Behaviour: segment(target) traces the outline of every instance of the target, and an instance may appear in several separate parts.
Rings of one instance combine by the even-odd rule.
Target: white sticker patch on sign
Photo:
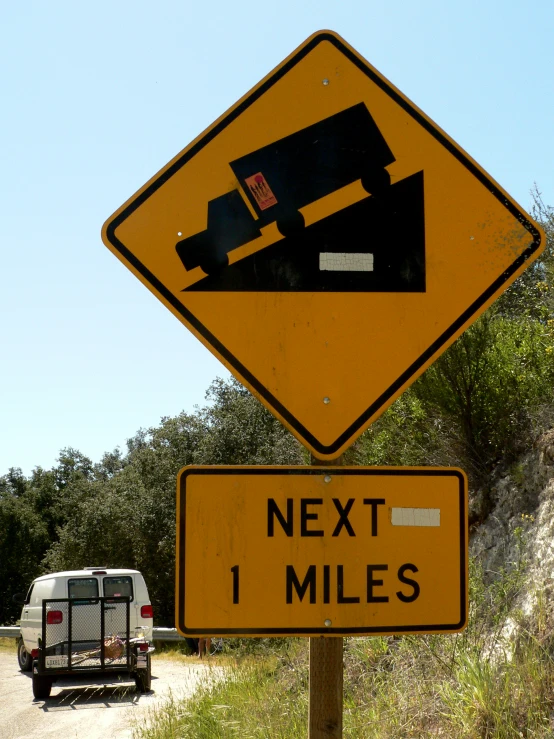
[[[370,253],[320,253],[319,258],[319,265],[320,271],[354,271],[358,272],[362,271],[369,272],[373,271],[374,256]]]
[[[440,527],[440,509],[436,508],[391,508],[391,524],[394,526],[411,526]]]

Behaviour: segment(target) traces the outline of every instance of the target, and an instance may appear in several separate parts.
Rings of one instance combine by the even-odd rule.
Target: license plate
[[[68,657],[61,655],[59,656],[45,656],[45,664],[46,668],[62,668],[68,666]]]

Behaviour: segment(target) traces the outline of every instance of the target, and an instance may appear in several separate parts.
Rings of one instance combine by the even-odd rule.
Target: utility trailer
[[[155,649],[144,637],[140,627],[131,632],[130,621],[130,597],[98,597],[82,599],[68,598],[46,599],[42,601],[42,634],[39,638],[37,650],[33,650],[32,679],[33,694],[36,699],[45,699],[49,697],[53,682],[62,677],[101,673],[107,681],[117,681],[122,673],[127,673],[135,682],[138,690],[143,693],[150,690],[151,678],[151,654]]]
[[[262,235],[261,228],[275,221],[280,233],[285,237],[294,235],[303,229],[305,224],[301,208],[359,179],[365,190],[376,197],[390,185],[390,175],[385,168],[396,160],[364,103],[360,103],[231,162],[230,166],[240,185],[240,190],[233,190],[208,202],[207,230],[179,241],[175,246],[178,254],[187,271],[200,266],[208,275],[228,265],[228,252]],[[245,197],[257,217],[253,218],[244,198]]]

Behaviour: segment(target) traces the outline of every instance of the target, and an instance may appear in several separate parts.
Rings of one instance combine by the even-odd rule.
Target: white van
[[[44,675],[55,678],[56,674],[116,669],[128,670],[133,675],[141,692],[150,689],[150,656],[153,633],[153,610],[143,576],[138,570],[89,567],[84,569],[54,573],[34,579],[25,597],[22,593],[13,598],[22,605],[20,627],[21,635],[18,645],[18,659],[21,670],[26,671],[33,669],[33,678],[44,684],[51,683]]]

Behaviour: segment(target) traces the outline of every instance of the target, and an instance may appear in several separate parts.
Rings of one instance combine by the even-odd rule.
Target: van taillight
[[[38,659],[39,654],[39,650],[37,649],[32,649],[31,654],[32,659]]]
[[[153,609],[152,605],[143,605],[141,608],[141,618],[153,618]]]
[[[61,624],[63,620],[63,615],[61,611],[57,610],[47,612],[46,623],[50,625]]]

